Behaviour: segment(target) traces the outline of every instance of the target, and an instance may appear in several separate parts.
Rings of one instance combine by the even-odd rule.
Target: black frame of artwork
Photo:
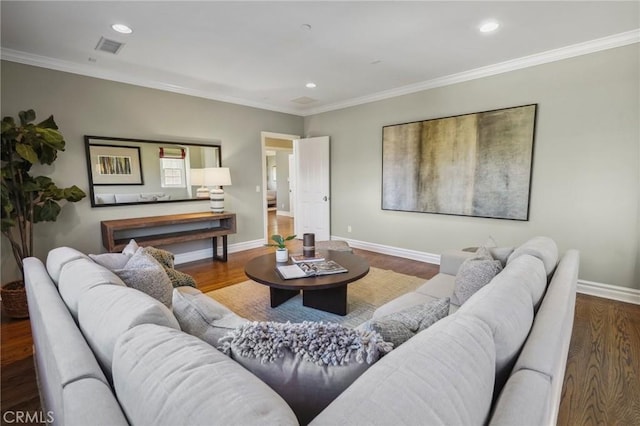
[[[519,106],[406,123],[382,126],[382,210],[418,212],[526,221],[529,217],[534,145],[537,113],[537,103]]]

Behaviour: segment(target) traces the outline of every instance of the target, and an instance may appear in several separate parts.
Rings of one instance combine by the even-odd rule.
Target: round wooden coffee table
[[[310,307],[344,316],[347,312],[347,285],[365,276],[369,271],[369,265],[366,259],[348,252],[335,251],[320,252],[326,260],[333,260],[348,270],[348,272],[321,276],[284,280],[276,270],[276,266],[285,264],[275,262],[275,254],[271,253],[251,259],[245,266],[245,273],[250,279],[270,287],[270,294],[271,308],[276,307],[293,297],[302,292],[304,306]]]

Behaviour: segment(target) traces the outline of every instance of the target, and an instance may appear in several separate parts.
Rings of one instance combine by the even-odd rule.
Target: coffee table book
[[[279,265],[275,268],[283,279],[292,279],[316,276],[328,275],[348,272],[348,270],[340,265],[336,261],[305,262],[289,265]]]
[[[319,253],[317,252],[316,251],[314,256],[305,256],[301,253],[293,254],[290,257],[292,262],[294,263],[311,262],[315,262],[324,261],[325,259],[326,258]]]

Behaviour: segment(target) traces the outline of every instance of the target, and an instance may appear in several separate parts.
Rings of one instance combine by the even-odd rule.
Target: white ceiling
[[[259,1],[199,2],[175,1],[106,2],[86,1],[1,1],[1,39],[3,59],[102,78],[300,115],[307,115],[573,56],[612,47],[640,42],[640,1],[509,2],[461,1],[435,2],[358,1],[346,2],[310,1],[288,2]],[[101,36],[125,44],[117,55],[94,50]],[[494,34],[480,34],[476,27],[489,18],[498,20],[502,25]],[[110,29],[113,23],[123,23],[133,28],[133,34],[123,36]],[[318,85],[314,90],[304,87],[310,80]],[[311,98],[309,103],[293,102],[300,99]]]

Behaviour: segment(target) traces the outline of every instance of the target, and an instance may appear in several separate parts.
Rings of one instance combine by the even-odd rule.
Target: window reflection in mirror
[[[213,141],[209,144],[203,144],[187,142],[163,141],[117,138],[98,136],[85,136],[85,145],[89,178],[91,203],[93,207],[115,206],[125,204],[139,204],[161,202],[194,201],[204,199],[196,197],[196,192],[199,186],[191,181],[192,169],[221,166],[221,150],[219,142]]]

